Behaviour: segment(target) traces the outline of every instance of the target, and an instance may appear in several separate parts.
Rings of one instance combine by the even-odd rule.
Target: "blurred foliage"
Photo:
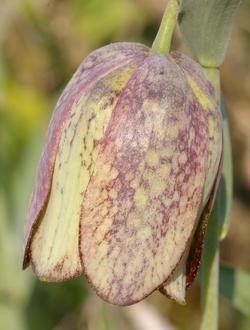
[[[72,280],[65,283],[60,283],[56,285],[52,284],[44,285],[40,283],[36,283],[30,299],[26,307],[26,310],[28,318],[28,324],[30,329],[44,330],[45,329],[51,329],[63,319],[67,314],[75,311],[79,311],[79,306],[84,303],[84,299],[88,294],[88,290],[83,281],[82,278],[77,278],[79,279]],[[72,323],[72,329],[74,326]]]
[[[232,303],[235,307],[249,318],[250,318],[250,295],[249,290],[246,289],[250,287],[250,276],[245,272],[239,269],[235,269],[231,267],[223,265],[220,270],[220,291],[222,295]]]
[[[112,329],[138,329],[126,315],[129,310],[125,308],[111,308],[95,297],[82,277],[62,284],[46,284],[38,282],[30,270],[21,271],[22,237],[24,219],[46,128],[54,105],[63,88],[79,64],[90,51],[107,43],[118,41],[133,41],[151,44],[158,27],[165,1],[160,0],[0,0],[0,7],[0,330],[59,329],[89,329],[93,330]],[[239,115],[250,103],[250,82],[246,75],[250,73],[249,53],[250,49],[250,23],[248,18],[250,13],[250,2],[246,1],[241,9],[235,27],[230,50],[222,71],[222,80],[233,138],[234,158],[238,160],[236,164],[236,197],[240,208],[234,208],[232,219],[232,227],[239,235],[235,234],[231,231],[222,248],[222,258],[250,271],[250,262],[247,250],[243,254],[242,246],[247,249],[249,233],[249,211],[246,201],[250,191],[250,182],[245,158],[250,147],[248,141],[250,129],[245,131],[246,137],[242,138],[241,121]],[[154,305],[165,320],[169,319],[179,329],[197,329],[199,322],[199,300],[198,287],[194,286],[190,293],[187,306],[178,306],[159,294],[153,295],[147,302]],[[221,300],[221,329],[249,329],[249,321],[239,313],[232,312],[232,306]],[[186,50],[177,31],[174,44],[175,48]],[[249,115],[245,110],[243,122],[246,126]],[[231,282],[225,279],[224,286]],[[245,290],[249,292],[249,285]]]

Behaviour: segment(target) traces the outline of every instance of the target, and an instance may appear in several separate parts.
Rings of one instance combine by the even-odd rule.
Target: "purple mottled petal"
[[[202,206],[204,208],[210,197],[217,174],[222,152],[222,122],[221,113],[216,100],[213,86],[204,69],[196,62],[190,58],[178,52],[174,52],[172,55],[178,65],[183,71],[188,79],[192,90],[198,101],[204,109],[207,114],[207,124],[209,132],[208,153],[205,186],[203,197]]]
[[[82,63],[70,81],[57,103],[50,123],[38,168],[36,182],[32,194],[29,206],[24,233],[24,240],[23,245],[24,253],[23,268],[27,267],[30,260],[29,246],[32,233],[45,204],[50,190],[54,164],[58,146],[65,123],[69,117],[73,105],[86,90],[96,81],[109,72],[129,62],[134,58],[138,58],[138,62],[143,58],[148,50],[148,48],[140,44],[122,43],[117,43],[106,46],[91,53]]]
[[[214,99],[215,97],[214,89],[212,84],[204,70],[202,69],[201,65],[193,60],[189,57],[177,51],[173,51],[175,52],[171,52],[171,56],[178,65],[178,66],[182,68],[185,73],[190,76],[199,87],[204,94],[208,97]]]
[[[82,203],[80,242],[81,259],[86,276],[99,295],[106,301],[120,305],[129,305],[142,299],[161,286],[172,273],[184,252],[193,230],[201,203],[206,172],[207,148],[209,139],[206,114],[192,93],[181,69],[168,57],[157,55],[147,57],[135,71],[121,95],[102,144],[103,148],[97,159],[95,168]]]

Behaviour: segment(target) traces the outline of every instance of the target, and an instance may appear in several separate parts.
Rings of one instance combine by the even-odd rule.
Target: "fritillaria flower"
[[[149,48],[140,44],[117,43],[96,50],[85,59],[70,81],[56,105],[47,134],[28,211],[24,239],[24,269],[30,264],[38,277],[44,281],[58,282],[84,275],[99,296],[112,304],[129,305],[141,300],[157,289],[179,302],[184,302],[186,289],[192,283],[198,268],[205,229],[220,176],[220,163],[222,152],[222,131],[221,120],[212,85],[200,65],[181,53],[173,52],[168,55],[151,54]]]

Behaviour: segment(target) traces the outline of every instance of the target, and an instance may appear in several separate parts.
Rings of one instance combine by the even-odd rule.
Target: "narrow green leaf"
[[[232,203],[233,193],[233,173],[232,156],[230,136],[228,120],[223,101],[223,97],[222,99],[221,105],[221,109],[223,120],[223,129],[224,151],[224,159],[222,175],[219,188],[217,193],[216,202],[217,211],[219,223],[219,233],[220,241],[226,237],[229,227],[230,223],[230,212]]]
[[[206,67],[219,67],[222,63],[224,59],[230,35],[233,17],[236,10],[241,0],[183,0],[179,17],[180,28],[189,48],[202,65]]]
[[[243,271],[239,269],[231,267],[224,265],[220,265],[220,294],[224,297],[231,302],[234,307],[243,314],[248,317],[250,317],[250,275]]]

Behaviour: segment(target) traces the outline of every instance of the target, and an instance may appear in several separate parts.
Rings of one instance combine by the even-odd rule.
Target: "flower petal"
[[[47,134],[43,151],[38,168],[36,182],[32,194],[29,206],[24,233],[23,250],[24,248],[23,268],[28,267],[30,260],[30,241],[39,219],[44,208],[51,188],[51,184],[54,166],[60,140],[65,124],[69,118],[74,104],[81,96],[85,92],[99,79],[103,76],[136,58],[138,61],[143,58],[148,50],[145,46],[139,44],[123,43],[118,43],[106,46],[91,53],[82,63],[72,78],[58,101],[51,120]]]
[[[171,53],[178,66],[182,69],[195,96],[202,107],[207,113],[207,122],[209,133],[209,142],[207,166],[207,171],[205,189],[203,196],[203,207],[207,204],[217,173],[222,151],[222,122],[221,113],[217,104],[213,86],[210,80],[201,66],[190,58],[178,52]]]
[[[215,181],[214,186],[212,190],[208,201],[200,217],[197,227],[189,244],[180,262],[175,270],[167,282],[159,289],[161,293],[181,304],[185,304],[186,289],[191,286],[197,274],[200,264],[205,234],[209,218],[213,207],[221,176],[222,168],[222,161],[223,157],[221,156],[218,172]]]
[[[183,73],[175,63],[167,57],[156,55],[145,59],[135,72],[122,93],[117,106],[114,111],[96,163],[95,168],[82,203],[80,239],[81,260],[88,280],[103,299],[118,305],[129,305],[142,299],[166,281],[175,268],[184,252],[193,229],[200,207],[205,179],[208,139],[207,116],[190,89]]]
[[[187,249],[181,259],[177,267],[166,283],[159,289],[160,292],[169,298],[174,300],[180,304],[184,305],[186,302],[185,297],[186,299],[186,266],[188,255],[188,250],[190,249]]]
[[[96,159],[100,150],[100,142],[104,135],[107,126],[118,99],[121,91],[131,76],[137,65],[138,58],[128,64],[117,69],[114,69],[96,82],[89,90],[84,92],[76,103],[72,106],[70,117],[64,126],[56,157],[50,193],[47,205],[42,216],[41,221],[31,241],[31,256],[32,266],[38,276],[47,281],[62,281],[76,276],[82,273],[82,269],[79,256],[78,241],[81,202],[87,188],[89,181],[94,169]]]
[[[199,266],[203,241],[206,228],[207,221],[212,209],[211,201],[216,191],[213,187],[215,180],[220,180],[220,174],[218,171],[219,162],[221,158],[222,142],[222,137],[221,118],[220,113],[215,101],[215,97],[213,87],[210,81],[204,72],[200,65],[199,65],[191,59],[178,52],[174,52],[172,55],[177,64],[183,71],[191,87],[192,92],[207,114],[207,123],[209,135],[208,152],[205,186],[200,210],[201,216],[196,220],[199,220],[193,230],[193,235],[196,231],[195,237],[192,242],[192,246],[195,245],[196,252],[191,252],[189,259],[188,265],[188,281],[187,285],[190,286],[196,275]],[[186,286],[186,264],[191,243],[191,240],[180,263],[165,285],[159,290],[164,294],[182,304],[185,300]],[[192,277],[189,273],[192,271],[189,268],[193,268]],[[196,253],[196,258],[191,256]],[[197,231],[196,226],[198,226]]]
[[[175,52],[171,52],[171,56],[178,66],[182,69],[186,76],[190,78],[194,82],[194,86],[196,85],[200,90],[204,96],[202,98],[203,103],[203,107],[206,107],[206,103],[208,105],[215,101],[215,95],[214,88],[211,82],[206,73],[203,69],[199,63],[193,60],[189,57],[177,51],[173,51]]]

